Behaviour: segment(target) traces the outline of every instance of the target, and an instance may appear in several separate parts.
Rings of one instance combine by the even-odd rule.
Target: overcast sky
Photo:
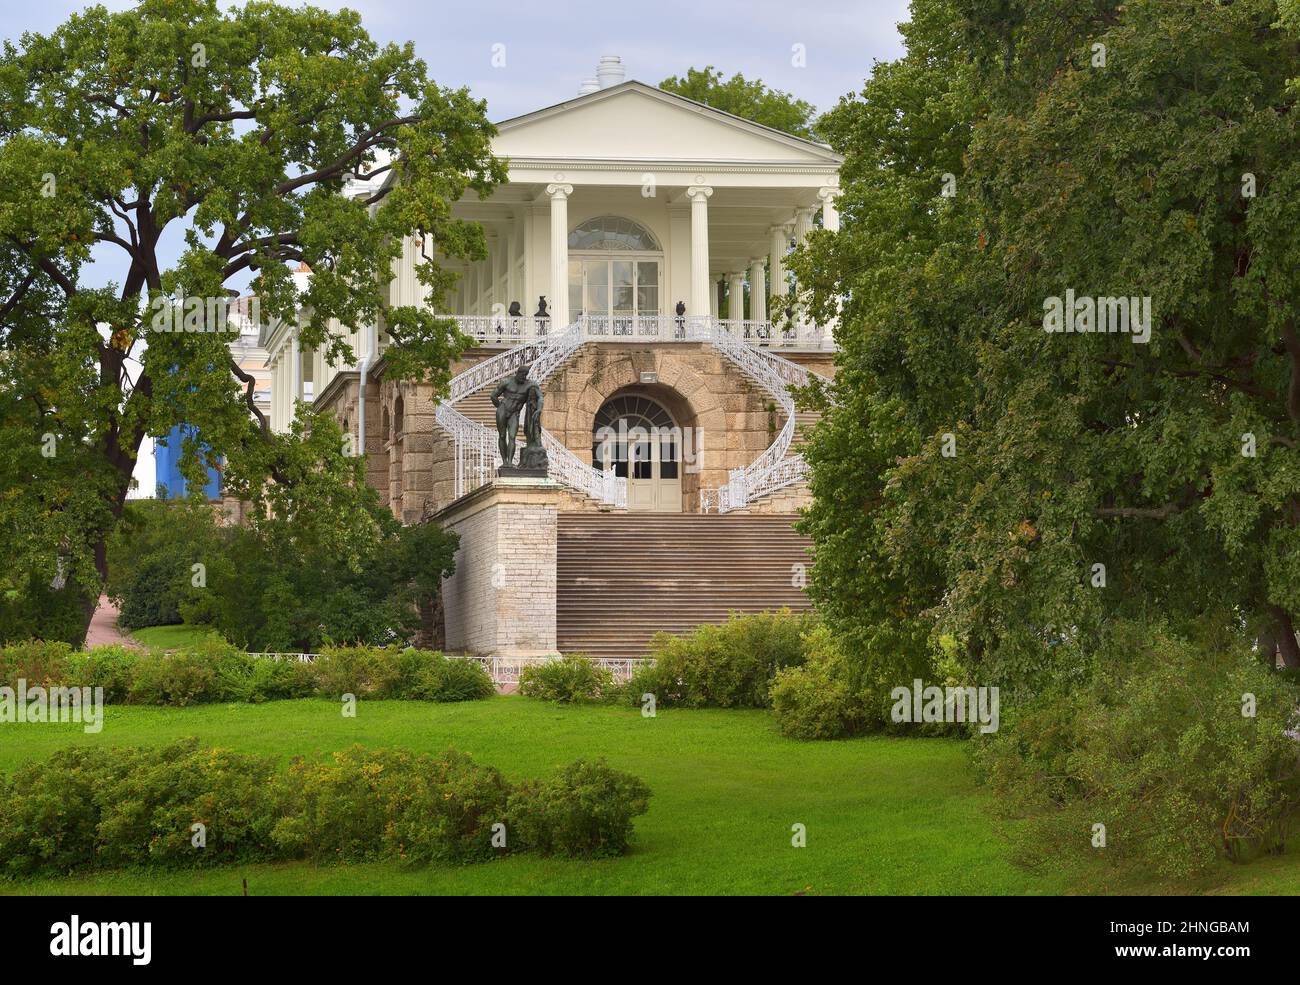
[[[466,85],[487,101],[492,120],[499,121],[574,97],[581,79],[593,75],[600,54],[621,55],[630,77],[654,85],[669,76],[710,64],[730,75],[737,71],[810,101],[824,111],[843,95],[859,88],[875,60],[895,59],[903,50],[895,24],[906,17],[907,0],[784,0],[708,0],[687,3],[677,0],[551,3],[489,0],[449,3],[438,0],[318,0],[317,7],[359,9],[372,36],[382,41],[412,41],[439,84]],[[0,2],[0,37],[15,41],[26,31],[48,32],[87,3],[56,0],[29,2]],[[504,45],[505,66],[493,67],[493,45]],[[792,65],[792,47],[804,46],[806,66]],[[125,9],[133,4],[119,0],[107,0],[109,9]]]

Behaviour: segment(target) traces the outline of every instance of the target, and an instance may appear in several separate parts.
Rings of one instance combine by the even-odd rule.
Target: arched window
[[[604,404],[597,413],[593,422],[593,433],[598,432],[603,427],[617,429],[620,419],[626,419],[628,429],[638,426],[648,431],[652,428],[667,429],[674,427],[674,421],[666,409],[656,401],[649,398],[633,394],[627,394],[613,397]]]
[[[402,436],[404,423],[403,419],[404,413],[404,405],[403,398],[399,395],[396,399],[394,404],[393,421],[393,440],[399,440]]]
[[[643,226],[627,218],[608,215],[592,218],[582,223],[569,234],[568,249],[577,251],[624,252],[660,252],[661,248],[653,235]]]
[[[583,222],[569,236],[568,290],[570,315],[608,321],[603,330],[618,334],[634,335],[637,318],[661,314],[661,271],[663,256],[658,241],[646,228],[631,220],[616,216],[600,216]]]

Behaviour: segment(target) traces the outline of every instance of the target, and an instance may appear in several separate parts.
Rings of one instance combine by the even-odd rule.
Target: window
[[[661,248],[651,233],[644,227],[630,219],[614,216],[601,216],[583,222],[569,235],[569,250],[611,252],[660,252]]]

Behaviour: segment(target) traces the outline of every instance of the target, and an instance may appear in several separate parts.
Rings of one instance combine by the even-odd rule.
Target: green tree
[[[829,140],[845,157],[840,234],[816,232],[793,264],[820,318],[842,303],[840,367],[808,449],[817,499],[805,523],[818,548],[813,591],[831,618],[858,641],[857,653],[901,673],[928,661],[935,631],[951,632],[984,680],[1021,683],[1081,673],[1113,626],[1161,617],[1177,633],[1207,639],[1244,628],[1297,663],[1295,621],[1300,609],[1300,351],[1295,321],[1300,295],[1299,13],[1294,0],[1119,2],[988,0],[915,0],[902,60],[879,66],[860,96],[846,99],[822,121]],[[1141,345],[1133,334],[1048,334],[1044,308],[1069,289],[1079,297],[1152,298],[1151,340]]]
[[[808,139],[817,139],[814,129],[817,114],[814,106],[783,91],[767,87],[761,80],[747,81],[739,72],[725,80],[721,71],[707,65],[703,70],[690,68],[684,77],[673,76],[661,82],[658,87],[726,112],[790,134]]]
[[[215,0],[145,0],[120,14],[92,6],[48,35],[29,34],[0,53],[0,522],[6,565],[5,599],[29,576],[44,584],[57,573],[87,622],[108,569],[106,545],[122,510],[142,438],[184,423],[197,427],[204,441],[187,447],[182,469],[193,482],[206,464],[223,461],[225,488],[283,517],[306,511],[343,557],[355,556],[373,534],[360,460],[345,454],[339,429],[302,411],[290,435],[274,435],[252,400],[253,380],[234,365],[219,333],[148,334],[159,299],[226,299],[249,276],[265,317],[289,319],[304,311],[301,343],[336,361],[352,359],[347,332],[382,320],[394,374],[442,385],[463,339],[449,320],[434,318],[426,308],[387,306],[388,273],[405,237],[418,233],[430,239],[428,254],[471,258],[486,253],[480,226],[451,219],[449,205],[470,188],[487,195],[506,172],[490,153],[491,128],[482,102],[434,83],[409,44],[380,46],[370,39],[355,12],[253,2],[224,13]],[[416,270],[436,311],[455,277],[428,260]],[[366,199],[339,193],[351,176],[392,178]],[[121,281],[104,284],[91,263],[114,253],[124,261]],[[289,269],[303,261],[315,272],[306,291],[296,290]],[[178,261],[167,265],[167,243],[184,243]]]

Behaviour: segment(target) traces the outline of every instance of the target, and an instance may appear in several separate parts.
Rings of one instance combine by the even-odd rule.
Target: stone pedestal
[[[564,494],[558,484],[547,478],[503,477],[460,498],[436,514],[433,520],[461,536],[453,574],[442,583],[447,651],[510,657],[556,656],[556,580],[557,507]]]

